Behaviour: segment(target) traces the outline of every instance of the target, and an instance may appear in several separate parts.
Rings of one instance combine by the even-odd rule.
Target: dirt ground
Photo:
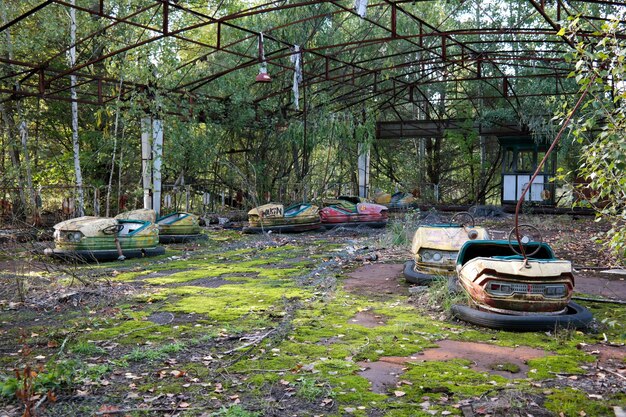
[[[26,406],[40,416],[216,416],[239,417],[272,416],[400,416],[452,415],[475,416],[605,416],[609,405],[626,407],[626,374],[625,321],[626,283],[624,275],[601,272],[620,265],[594,238],[609,227],[589,217],[553,216],[524,216],[523,221],[537,226],[560,258],[571,259],[576,268],[576,297],[604,300],[592,303],[598,321],[590,332],[542,333],[520,336],[481,329],[452,320],[441,303],[430,291],[412,295],[402,275],[403,263],[410,258],[410,237],[420,221],[396,215],[387,230],[337,230],[333,232],[251,237],[218,228],[207,229],[209,243],[170,245],[166,256],[153,260],[84,266],[59,264],[37,256],[51,241],[17,242],[6,239],[0,249],[0,416],[21,416]],[[53,375],[51,369],[61,363],[76,367],[69,382],[63,373],[55,373],[48,396],[41,389],[22,399],[2,395],[15,371],[38,366],[42,375]],[[509,217],[479,219],[498,239],[506,236],[514,221]],[[416,375],[416,367],[463,362],[450,371],[449,381],[430,374]],[[255,305],[239,316],[228,316],[242,306]],[[198,299],[198,304],[185,310],[181,303]],[[98,332],[112,332],[113,338],[100,339]],[[225,303],[215,312],[211,303]],[[225,272],[212,275],[214,268],[224,268]],[[531,364],[546,363],[547,371]],[[471,380],[454,379],[455,372]],[[558,356],[557,365],[548,361]],[[283,296],[272,295],[277,288]]]

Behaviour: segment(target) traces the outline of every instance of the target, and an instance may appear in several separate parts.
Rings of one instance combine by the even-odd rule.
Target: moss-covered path
[[[612,304],[587,304],[598,320],[594,329],[586,333],[567,331],[519,334],[475,328],[449,319],[445,307],[451,302],[443,284],[414,297],[400,276],[386,276],[389,291],[381,291],[380,280],[374,286],[376,270],[386,274],[407,255],[405,246],[392,246],[394,238],[384,231],[360,231],[284,236],[241,236],[237,231],[210,231],[207,242],[171,246],[164,257],[95,266],[57,267],[38,276],[47,286],[34,289],[25,303],[3,302],[0,320],[2,363],[0,415],[21,415],[26,404],[40,416],[345,416],[392,416],[471,415],[514,416],[610,416],[615,406],[626,406],[623,346],[625,335],[626,308]],[[444,344],[440,341],[472,342],[494,358],[486,369],[478,367],[471,355],[422,360],[423,352]],[[517,349],[539,353],[519,362],[496,354]],[[377,377],[369,372],[384,363]]]

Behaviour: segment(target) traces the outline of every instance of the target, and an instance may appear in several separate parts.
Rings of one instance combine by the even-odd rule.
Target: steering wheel
[[[512,251],[519,255],[529,257],[537,253],[541,249],[542,237],[540,232],[536,227],[529,225],[518,225],[517,229],[519,232],[519,240],[518,240],[515,227],[509,232],[508,239],[508,244]],[[537,243],[536,248],[531,252],[526,252],[526,247],[531,242]]]
[[[122,224],[116,224],[105,227],[103,230],[102,228],[102,233],[106,235],[115,235],[124,229],[124,225]]]
[[[454,215],[451,220],[451,223],[455,223],[460,224],[463,226],[475,227],[475,220],[473,216],[468,212],[459,212]]]

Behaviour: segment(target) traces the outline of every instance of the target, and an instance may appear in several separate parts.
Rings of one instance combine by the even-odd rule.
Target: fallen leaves
[[[120,411],[120,408],[114,405],[106,405],[106,404],[101,406],[98,410],[97,415],[105,417],[112,417],[117,416],[119,411]]]
[[[333,400],[330,398],[324,398],[321,402],[320,406],[329,406],[333,404]]]

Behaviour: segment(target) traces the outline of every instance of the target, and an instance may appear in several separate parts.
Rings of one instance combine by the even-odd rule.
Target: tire
[[[78,250],[74,251],[70,250],[46,249],[44,252],[45,255],[67,262],[74,262],[85,263],[111,261],[117,261],[119,257],[119,254],[117,250]],[[165,253],[165,248],[161,246],[157,246],[153,248],[135,249],[123,249],[122,252],[126,259],[148,257],[161,255]]]
[[[431,284],[436,278],[432,275],[416,272],[414,268],[415,266],[415,260],[410,260],[405,263],[404,269],[403,273],[407,282],[413,284],[423,286]]]
[[[302,224],[280,225],[267,226],[263,227],[249,226],[243,228],[242,232],[248,234],[259,234],[268,232],[277,233],[299,233],[308,231],[317,230],[323,227],[321,223],[314,223],[312,224]]]
[[[456,304],[452,306],[451,311],[453,316],[461,320],[480,326],[499,330],[520,331],[548,331],[553,330],[558,327],[563,328],[578,329],[585,328],[589,325],[593,318],[591,312],[586,308],[570,300],[567,306],[567,313],[560,315],[546,315],[518,316],[494,313],[480,310],[464,305]]]
[[[332,223],[322,223],[323,227],[327,230],[332,230],[332,229],[341,227],[346,228],[357,228],[364,227],[376,229],[386,227],[387,223],[386,221],[378,221],[364,222],[352,221],[354,222]]]

